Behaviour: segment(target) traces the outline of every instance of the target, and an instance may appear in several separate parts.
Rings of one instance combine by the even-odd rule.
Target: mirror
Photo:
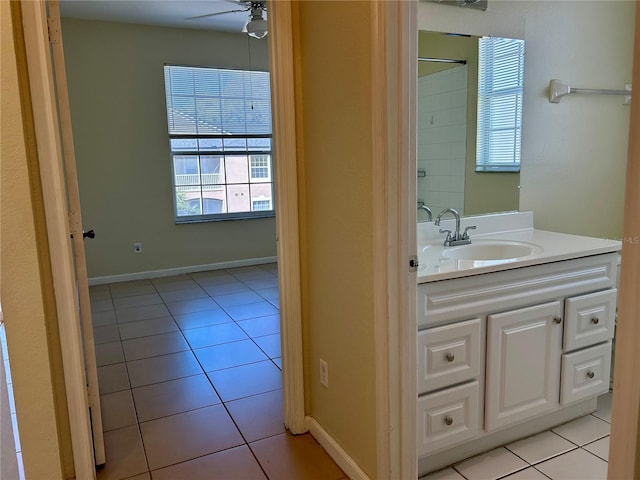
[[[434,218],[443,209],[448,207],[457,209],[464,216],[519,210],[519,172],[476,172],[476,161],[478,72],[478,54],[479,36],[436,32],[420,31],[418,51],[418,107],[417,190],[418,206],[425,205],[431,210]],[[418,209],[418,221],[427,221],[427,211]]]

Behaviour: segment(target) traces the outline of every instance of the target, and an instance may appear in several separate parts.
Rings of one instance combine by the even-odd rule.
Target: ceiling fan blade
[[[204,18],[214,16],[231,13],[235,13],[246,12],[250,10],[248,9],[239,9],[237,10],[232,10],[226,11],[207,14],[196,16],[185,18],[185,20],[190,20]]]

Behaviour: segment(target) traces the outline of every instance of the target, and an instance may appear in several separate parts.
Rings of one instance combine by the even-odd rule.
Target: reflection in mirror
[[[424,205],[432,211],[434,218],[443,208],[454,208],[465,216],[503,211],[519,210],[519,172],[476,171],[476,150],[478,106],[478,54],[480,37],[476,36],[419,31],[419,40],[418,85],[418,155],[417,190],[418,206]],[[429,219],[425,209],[418,209],[418,222]]]

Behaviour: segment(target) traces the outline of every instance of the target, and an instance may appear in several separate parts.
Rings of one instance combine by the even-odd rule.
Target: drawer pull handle
[[[453,420],[452,417],[448,416],[447,415],[444,419],[444,423],[448,426],[449,426],[453,424]]]
[[[553,318],[554,323],[559,324],[562,322],[562,318],[560,317],[554,317],[554,320]]]
[[[591,319],[592,324],[597,325],[599,322],[599,318],[597,317],[595,317]]]
[[[453,362],[455,358],[455,355],[451,353],[447,353],[445,356],[446,360],[449,362]]]
[[[595,375],[596,374],[592,371],[588,371],[587,374],[586,374],[589,379],[593,379]]]

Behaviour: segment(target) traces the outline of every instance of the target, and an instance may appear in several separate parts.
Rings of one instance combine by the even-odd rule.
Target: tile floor
[[[285,431],[282,418],[282,390],[277,277],[277,265],[271,264],[90,287],[107,462],[97,479],[210,480],[308,479],[335,480],[347,477],[310,435],[292,436]]]
[[[599,398],[597,411],[593,413],[547,431],[463,461],[451,467],[420,478],[423,480],[549,480],[606,480],[611,414],[611,392]]]

